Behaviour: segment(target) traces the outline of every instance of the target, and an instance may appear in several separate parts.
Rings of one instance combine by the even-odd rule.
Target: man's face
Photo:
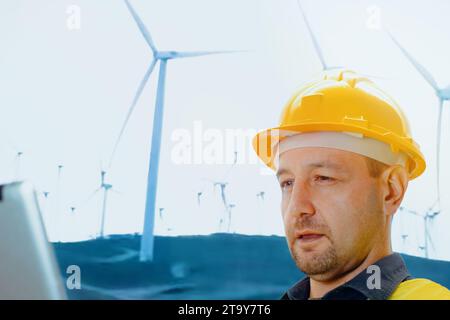
[[[289,249],[298,267],[305,273],[314,278],[323,280],[332,279],[336,276],[352,270],[359,265],[379,239],[377,237],[386,227],[382,198],[377,179],[370,176],[365,157],[354,153],[330,148],[309,147],[289,150],[281,154],[277,174],[282,192],[282,215]]]

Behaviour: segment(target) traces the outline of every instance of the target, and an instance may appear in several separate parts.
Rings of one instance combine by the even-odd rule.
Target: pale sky
[[[86,1],[5,0],[0,3],[0,132],[0,181],[5,182],[16,179],[17,166],[16,153],[22,151],[18,178],[31,180],[39,190],[51,192],[47,199],[40,197],[51,240],[72,241],[87,239],[99,232],[102,198],[99,192],[89,203],[85,201],[100,183],[100,167],[106,166],[120,127],[139,83],[152,58],[150,50],[121,0]],[[219,218],[224,214],[218,187],[215,192],[211,181],[227,180],[226,197],[234,205],[231,230],[239,233],[283,235],[280,211],[280,191],[274,176],[263,174],[262,166],[250,162],[255,160],[250,145],[238,155],[238,164],[229,172],[231,164],[176,164],[171,156],[175,143],[171,138],[173,133],[183,128],[194,135],[194,127],[200,123],[203,135],[210,129],[225,135],[226,130],[259,130],[276,125],[282,107],[296,88],[317,74],[321,67],[294,0],[227,0],[155,1],[131,0],[161,50],[247,50],[241,53],[168,61],[166,95],[158,193],[156,208],[164,207],[163,220],[156,218],[156,234],[206,234],[218,231]],[[400,42],[431,72],[441,86],[449,85],[450,64],[449,21],[450,2],[444,0],[422,1],[321,1],[303,0],[303,6],[315,31],[329,65],[346,67],[374,76],[374,81],[394,97],[408,116],[412,132],[427,160],[428,167],[424,175],[410,183],[403,205],[422,214],[436,199],[435,141],[437,112],[437,99],[433,91],[382,31],[369,27],[377,24],[376,11],[382,23],[387,24]],[[156,68],[135,110],[107,178],[118,192],[109,194],[105,230],[109,234],[142,232],[149,152],[158,68]],[[442,144],[442,212],[429,227],[435,248],[430,247],[430,258],[450,260],[450,196],[450,169],[444,165],[450,162],[450,116],[448,103],[444,106]],[[418,246],[423,244],[423,223],[416,217],[398,214],[394,220],[393,250],[423,256]],[[80,29],[67,26],[73,12],[71,5],[80,10]],[[57,164],[63,164],[60,193],[60,211],[57,202]],[[256,193],[265,191],[265,201],[257,200]],[[203,191],[201,206],[196,203],[198,191]],[[226,148],[228,160],[235,150]],[[402,241],[401,234],[408,234],[406,241]],[[77,207],[73,214],[70,210],[71,206]]]

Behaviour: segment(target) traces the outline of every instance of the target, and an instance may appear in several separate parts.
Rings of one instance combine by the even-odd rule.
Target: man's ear
[[[395,165],[390,167],[383,172],[382,177],[383,200],[384,204],[385,212],[390,215],[393,215],[397,210],[401,203],[406,192],[409,180],[407,170],[403,167],[399,165]]]

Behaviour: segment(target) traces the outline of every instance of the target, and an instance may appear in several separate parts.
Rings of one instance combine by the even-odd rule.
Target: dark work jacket
[[[330,291],[321,298],[323,300],[387,300],[400,283],[411,278],[401,255],[397,253],[394,253],[381,259],[373,264],[378,266],[380,271],[380,286],[377,288],[367,284],[373,282],[368,278],[375,274],[372,270],[365,269],[348,282]],[[308,300],[310,292],[310,278],[306,277],[287,290],[281,298],[281,300]]]

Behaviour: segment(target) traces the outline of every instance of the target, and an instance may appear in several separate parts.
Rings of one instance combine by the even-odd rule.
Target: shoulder
[[[450,292],[448,289],[441,285],[428,279],[418,278],[409,280],[403,282],[397,287],[389,298],[389,300],[450,300]]]

